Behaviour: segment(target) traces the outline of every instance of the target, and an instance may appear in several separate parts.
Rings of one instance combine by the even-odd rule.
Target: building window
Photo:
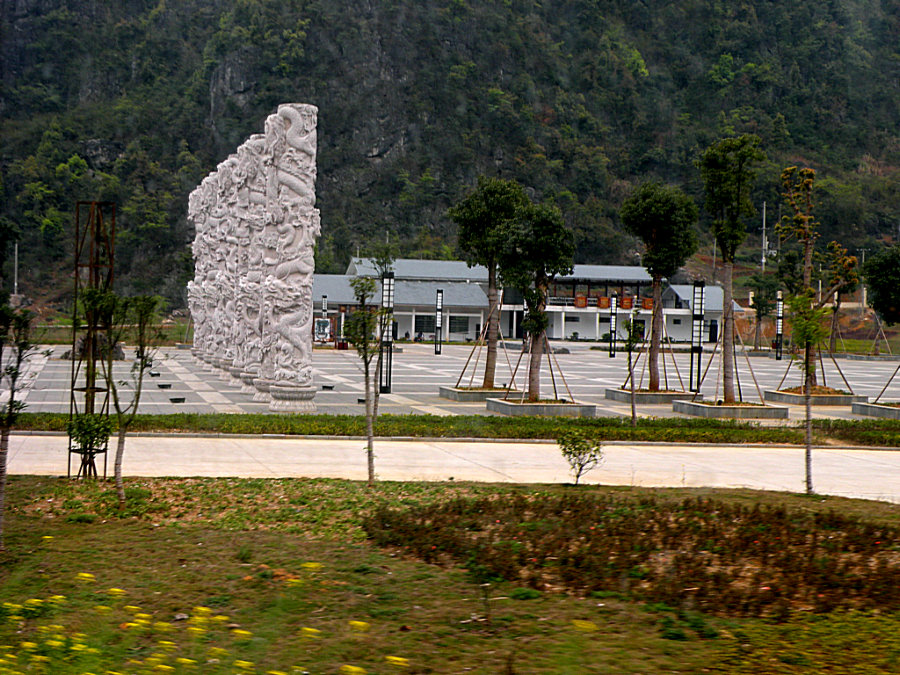
[[[414,330],[416,334],[422,333],[425,334],[430,334],[435,332],[435,316],[433,315],[416,315]]]
[[[673,325],[681,325],[681,319],[677,318],[674,318],[673,321]]]
[[[565,318],[566,323],[579,323],[581,319],[581,317],[579,316],[575,316],[567,315]]]
[[[469,316],[449,316],[449,333],[469,333]]]

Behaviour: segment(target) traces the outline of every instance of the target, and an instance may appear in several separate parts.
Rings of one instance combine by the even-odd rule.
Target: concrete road
[[[263,437],[129,435],[123,469],[126,476],[295,477],[329,477],[362,480],[366,479],[365,441],[361,439],[319,439],[267,436]],[[671,487],[739,487],[796,492],[804,492],[804,448],[780,446],[730,446],[615,442],[605,445],[605,463],[586,476],[586,482],[620,485]],[[555,443],[436,440],[403,441],[378,439],[375,446],[377,475],[381,480],[428,481],[460,480],[527,483],[571,483],[570,473]],[[813,481],[817,493],[900,502],[900,452],[830,447],[813,450]],[[67,475],[67,437],[53,434],[12,434],[8,465],[10,474]],[[101,457],[98,468],[103,471]]]

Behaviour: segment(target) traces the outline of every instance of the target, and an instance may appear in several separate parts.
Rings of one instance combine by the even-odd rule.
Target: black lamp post
[[[436,294],[435,317],[435,327],[434,350],[436,355],[440,355],[442,352],[442,322],[443,300],[443,289],[437,289]]]
[[[610,359],[615,357],[615,350],[617,330],[617,320],[618,298],[616,293],[614,292],[610,299],[610,332],[609,355]]]
[[[699,392],[701,376],[703,324],[704,316],[705,280],[694,281],[691,309],[692,313],[691,354],[690,378],[689,391]],[[696,388],[694,381],[695,357],[696,359]]]
[[[784,302],[782,292],[778,290],[776,300],[776,321],[775,352],[775,356],[776,360],[782,360],[783,352],[783,330],[784,308]]]
[[[391,393],[392,357],[394,293],[395,281],[394,272],[386,272],[382,278],[382,304],[384,327],[381,337],[381,366],[379,370],[379,393]]]

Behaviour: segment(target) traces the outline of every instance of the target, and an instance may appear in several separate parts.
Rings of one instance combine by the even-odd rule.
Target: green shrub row
[[[512,439],[556,439],[561,432],[577,430],[587,436],[610,440],[730,443],[802,443],[802,434],[799,429],[790,427],[759,427],[749,423],[729,421],[670,418],[640,420],[637,428],[632,428],[629,421],[622,418],[566,419],[552,418],[509,418],[480,416],[384,415],[377,418],[376,435],[388,437],[503,438]],[[195,414],[172,414],[168,415],[138,415],[130,430],[138,432],[222,433],[227,434],[276,434],[322,436],[365,436],[365,416],[343,415]],[[21,429],[52,431],[66,431],[67,414],[23,413],[17,426]]]

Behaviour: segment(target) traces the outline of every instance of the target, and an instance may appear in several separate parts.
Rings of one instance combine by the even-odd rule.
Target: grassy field
[[[801,608],[776,616],[749,617],[708,610],[703,612],[687,603],[640,602],[624,591],[565,592],[562,587],[537,590],[521,580],[488,580],[478,565],[443,554],[430,564],[403,546],[377,547],[367,537],[365,528],[379,507],[416,514],[426,507],[449,505],[456,499],[597,496],[639,503],[650,498],[663,507],[690,498],[712,498],[736,508],[771,507],[829,523],[830,509],[882,529],[900,527],[900,508],[884,503],[746,491],[445,484],[381,483],[371,490],[359,483],[334,480],[145,479],[128,481],[128,508],[118,513],[109,484],[14,476],[9,484],[6,551],[0,555],[0,672],[57,673],[573,673],[888,673],[900,669],[900,618],[895,607],[820,613]],[[883,545],[896,553],[900,543],[891,540]]]

